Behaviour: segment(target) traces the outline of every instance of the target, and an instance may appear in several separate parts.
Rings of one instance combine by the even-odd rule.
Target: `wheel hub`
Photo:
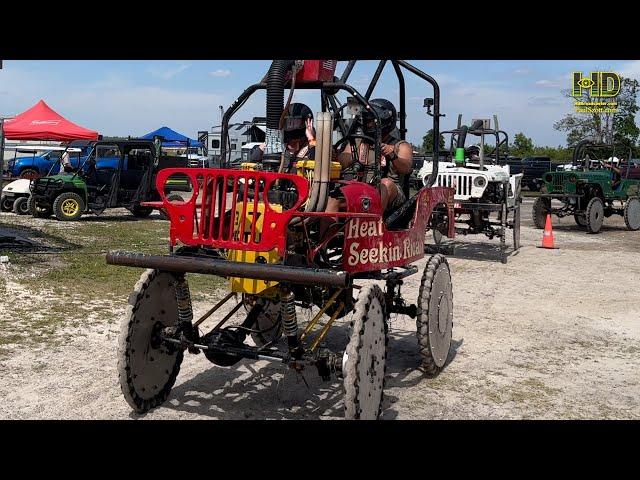
[[[70,199],[63,201],[61,208],[64,214],[68,216],[72,216],[76,214],[79,208],[79,206],[75,200]]]
[[[440,334],[445,334],[447,329],[447,325],[449,317],[449,304],[448,299],[444,293],[442,293],[439,298],[438,307],[438,329]]]

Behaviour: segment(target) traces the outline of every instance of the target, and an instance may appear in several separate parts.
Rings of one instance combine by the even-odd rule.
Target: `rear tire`
[[[544,229],[545,227],[547,215],[551,213],[551,200],[546,197],[538,197],[534,202],[532,212],[533,221],[535,226],[539,229]]]
[[[581,227],[586,227],[587,223],[585,214],[576,214],[578,213],[574,214],[574,219],[576,224]]]
[[[182,196],[178,194],[170,194],[167,198],[168,203],[169,202],[184,202],[184,200]],[[170,220],[169,216],[166,211],[165,209],[160,209],[159,211],[161,219],[166,220]]]
[[[33,217],[38,218],[48,218],[53,212],[51,207],[39,207],[35,198],[32,194],[28,200],[28,206],[29,212]]]
[[[63,221],[73,221],[79,219],[85,209],[85,204],[81,197],[77,194],[73,192],[63,192],[53,201],[53,212],[58,220]]]
[[[517,205],[513,212],[513,243],[514,251],[519,250],[521,245],[520,240],[521,215],[521,207]]]
[[[28,203],[28,198],[26,197],[18,197],[18,198],[14,200],[12,209],[15,214],[20,215],[26,215],[29,213],[28,208],[27,201]]]
[[[586,227],[588,232],[594,234],[599,232],[602,226],[604,218],[604,205],[602,200],[598,197],[594,197],[588,202],[586,210]]]
[[[436,254],[429,259],[423,273],[418,300],[418,309],[419,313],[416,320],[418,344],[422,360],[422,368],[429,376],[436,376],[444,367],[448,358],[451,343],[453,324],[453,297],[450,270],[446,258],[440,254]]]
[[[640,199],[637,197],[630,197],[625,204],[624,211],[624,217],[625,223],[628,229],[632,231],[636,231],[640,229]]]
[[[133,215],[137,218],[146,218],[150,216],[154,209],[150,207],[146,207],[138,206],[134,207],[130,210]]]

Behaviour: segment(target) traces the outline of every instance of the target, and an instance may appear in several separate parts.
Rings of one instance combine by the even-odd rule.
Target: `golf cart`
[[[452,283],[446,257],[434,254],[420,268],[414,264],[424,257],[424,236],[434,209],[441,208],[453,215],[453,188],[431,186],[437,177],[437,171],[415,195],[407,195],[407,201],[384,214],[381,201],[381,181],[388,173],[382,165],[382,113],[368,100],[387,61],[381,61],[364,96],[347,82],[356,60],[349,61],[340,79],[334,76],[335,60],[274,61],[264,80],[247,88],[224,113],[222,129],[222,169],[166,169],[158,174],[157,184],[162,200],[153,206],[165,208],[170,218],[170,255],[157,255],[118,251],[107,254],[107,264],[147,268],[133,290],[127,315],[122,319],[118,358],[119,381],[125,400],[137,412],[143,413],[165,402],[173,386],[185,353],[201,353],[215,365],[229,367],[243,360],[266,360],[282,364],[297,375],[314,368],[323,380],[340,379],[344,385],[345,417],[353,419],[376,419],[381,414],[387,356],[388,324],[392,312],[416,319],[416,346],[423,370],[433,376],[444,368],[450,353],[453,320]],[[228,127],[231,117],[258,90],[266,90],[267,131],[262,162],[229,169]],[[295,89],[316,89],[323,109],[314,116],[317,141],[315,160],[296,161],[297,174],[284,173],[283,131],[288,128],[304,129],[306,118],[285,115],[284,88]],[[440,112],[439,87],[435,79],[403,60],[390,60],[399,82],[399,132],[405,138],[405,73],[433,88],[433,97],[427,100],[427,114],[433,118],[434,139],[438,139]],[[194,317],[187,276],[191,272],[228,278],[229,294],[198,319]],[[177,175],[188,177],[193,188],[190,198],[171,202],[166,195],[166,183]],[[421,271],[421,285],[418,298],[410,299],[400,291],[404,279]],[[350,148],[353,163],[342,171],[333,169],[332,152]],[[332,328],[340,324],[348,332],[345,341],[333,346],[324,341]],[[330,195],[345,199],[345,211],[326,212]],[[373,152],[372,161],[362,161],[356,153],[363,144]],[[220,309],[234,297],[240,300],[221,316]],[[217,312],[219,316],[211,330],[202,324]],[[347,127],[342,116],[347,111],[358,120]],[[352,96],[342,106],[337,94],[342,91]],[[375,134],[364,134],[365,117]],[[438,141],[434,141],[434,158],[438,158]],[[329,227],[322,232],[323,220],[329,220]],[[384,289],[369,280],[384,281]],[[341,138],[336,141],[334,129],[339,129]],[[301,323],[308,313],[310,322]]]
[[[533,204],[533,220],[537,228],[545,228],[547,214],[555,215],[561,218],[572,214],[577,225],[584,227],[590,233],[599,233],[603,224],[604,218],[615,214],[623,216],[628,230],[640,230],[640,179],[635,173],[636,167],[632,165],[632,146],[626,143],[603,144],[586,139],[577,143],[574,149],[571,170],[547,172],[543,177],[544,182],[543,193]],[[553,198],[563,203],[559,208],[552,205]]]
[[[20,178],[9,183],[3,187],[0,199],[0,211],[8,212],[11,211],[19,215],[25,215],[30,213],[29,206],[29,199],[31,194],[30,185],[32,180],[28,178]],[[56,155],[56,162],[50,165],[45,175],[53,175],[59,171],[63,171],[62,157],[66,152],[69,157],[69,162],[77,168],[81,167],[83,160],[81,156],[85,150],[79,148],[65,147]]]
[[[184,165],[184,159],[172,162],[159,162],[154,142],[147,140],[120,140],[118,141],[76,141],[71,143],[69,147],[86,148],[90,151],[79,168],[70,167],[63,173],[35,179],[31,182],[30,212],[36,217],[47,217],[53,213],[58,220],[67,221],[76,220],[85,213],[101,214],[107,208],[126,207],[134,216],[143,218],[148,216],[154,211],[152,207],[140,205],[144,201],[160,200],[154,184],[157,171],[166,166]]]
[[[466,227],[456,227],[455,234],[485,234],[489,239],[500,238],[501,261],[507,263],[506,244],[507,227],[512,230],[514,252],[520,248],[520,217],[522,173],[511,175],[509,165],[505,162],[508,152],[508,135],[499,129],[497,116],[493,116],[495,128],[491,129],[490,119],[474,120],[471,127],[462,124],[462,116],[458,115],[458,128],[442,133],[450,136],[450,154],[454,161],[441,162],[436,185],[456,188],[454,208],[455,212],[454,222]],[[441,218],[438,222],[440,226],[433,229],[434,241],[439,244],[448,226],[449,219]],[[427,179],[433,169],[433,162],[426,162],[419,173],[420,178]],[[480,145],[465,148],[466,138],[468,134],[480,137]],[[491,152],[485,153],[485,135],[495,138],[495,146]]]

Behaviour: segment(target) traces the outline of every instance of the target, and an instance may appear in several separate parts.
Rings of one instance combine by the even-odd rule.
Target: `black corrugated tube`
[[[266,110],[267,118],[266,127],[273,130],[279,130],[280,124],[280,119],[282,115],[284,107],[284,88],[286,72],[294,62],[294,60],[274,60],[272,63],[267,75],[267,87]]]

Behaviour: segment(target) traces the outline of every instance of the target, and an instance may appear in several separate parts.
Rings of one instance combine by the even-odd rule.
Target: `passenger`
[[[293,173],[297,159],[315,159],[316,134],[313,124],[313,115],[311,110],[308,106],[301,103],[292,103],[287,110],[287,116],[285,120],[283,140],[286,148],[285,155],[285,160],[284,173]],[[263,143],[254,147],[249,154],[249,161],[253,163],[261,163],[266,144]]]

